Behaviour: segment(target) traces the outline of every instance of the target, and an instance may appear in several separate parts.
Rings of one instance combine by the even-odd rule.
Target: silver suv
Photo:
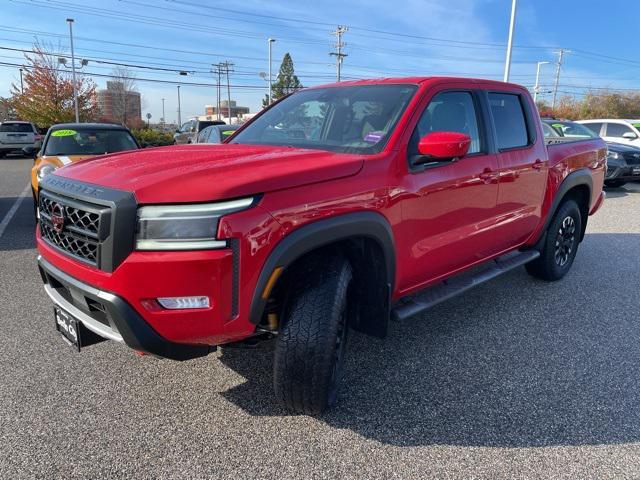
[[[196,143],[198,133],[208,126],[215,125],[225,125],[225,122],[221,121],[192,119],[181,126],[174,135],[174,144],[185,144]]]
[[[8,121],[0,123],[0,158],[4,157],[7,153],[21,152],[24,147],[32,147],[39,149],[42,143],[42,135],[39,134],[36,128],[32,123],[23,121]]]

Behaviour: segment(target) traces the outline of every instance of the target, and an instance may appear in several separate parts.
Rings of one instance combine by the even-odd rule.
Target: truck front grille
[[[40,223],[42,237],[51,245],[62,252],[91,265],[98,266],[100,261],[101,241],[107,237],[109,233],[108,217],[110,209],[107,207],[80,202],[74,199],[52,194],[41,190],[39,201]]]

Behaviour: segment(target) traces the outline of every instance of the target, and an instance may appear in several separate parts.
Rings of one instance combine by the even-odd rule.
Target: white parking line
[[[9,224],[12,218],[29,192],[30,186],[28,183],[22,192],[18,198],[17,198],[12,206],[5,216],[0,224],[0,238],[1,238],[5,230]]]

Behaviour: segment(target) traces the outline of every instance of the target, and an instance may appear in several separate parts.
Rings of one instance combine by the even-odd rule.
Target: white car
[[[583,124],[606,141],[630,145],[640,147],[640,120],[618,119],[595,119],[591,120],[586,120],[578,121],[577,123]]]
[[[36,128],[32,123],[23,121],[5,121],[0,124],[0,159],[9,153],[19,152],[25,147],[32,147],[39,149],[42,143],[42,135],[39,134]]]

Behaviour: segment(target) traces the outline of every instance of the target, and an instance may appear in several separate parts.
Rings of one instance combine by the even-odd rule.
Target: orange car
[[[35,205],[37,205],[37,199],[39,182],[47,175],[59,168],[73,162],[100,155],[128,150],[140,149],[139,145],[129,130],[125,127],[115,124],[89,123],[70,123],[68,124],[58,124],[51,127],[47,133],[39,152],[27,148],[23,149],[23,153],[35,155],[34,165],[31,171],[31,181]]]

